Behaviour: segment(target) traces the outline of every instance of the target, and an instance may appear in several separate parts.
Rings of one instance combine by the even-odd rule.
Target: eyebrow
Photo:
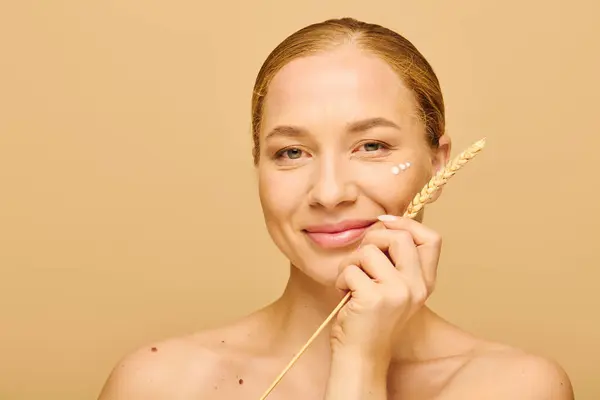
[[[352,122],[347,125],[346,129],[351,133],[360,133],[376,127],[388,127],[400,130],[400,128],[397,124],[390,120],[382,117],[374,117]],[[266,139],[276,136],[297,137],[303,136],[307,134],[307,130],[300,127],[287,125],[281,125],[274,128],[266,135]]]
[[[272,137],[279,136],[294,137],[298,137],[303,136],[307,134],[306,130],[302,128],[294,126],[281,125],[274,128],[266,135],[265,139],[267,140]]]
[[[350,123],[347,128],[349,131],[354,133],[363,132],[376,127],[388,127],[400,130],[400,128],[397,124],[390,120],[382,117],[377,117],[373,118],[370,118]]]

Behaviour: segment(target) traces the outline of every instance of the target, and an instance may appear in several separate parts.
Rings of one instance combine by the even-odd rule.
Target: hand
[[[422,307],[434,288],[441,248],[441,236],[413,219],[397,217],[390,221],[381,218],[385,228],[371,231],[365,236],[360,248],[340,263],[340,274],[336,284],[338,289],[352,292],[352,296],[348,303],[340,310],[332,328],[332,347],[334,354],[342,349],[350,350],[350,353],[373,359],[389,358],[391,354],[392,340],[394,333],[400,328]]]

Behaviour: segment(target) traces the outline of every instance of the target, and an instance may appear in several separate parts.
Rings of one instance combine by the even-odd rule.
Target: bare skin
[[[426,141],[412,94],[386,63],[349,45],[330,52],[293,61],[279,72],[269,87],[261,135],[261,159],[257,168],[260,196],[267,227],[274,241],[290,261],[290,280],[279,300],[228,326],[152,344],[124,357],[111,373],[98,400],[175,399],[258,399],[349,289],[352,299],[282,380],[268,399],[377,400],[448,400],[481,399],[573,400],[571,382],[560,366],[550,360],[501,344],[474,337],[431,311],[425,303],[435,287],[442,238],[419,219],[377,220],[378,215],[401,215],[410,200],[435,171],[448,161],[451,139],[442,135],[439,148],[431,149]],[[310,226],[348,219],[373,220],[360,240],[341,247],[316,243],[306,231]],[[410,160],[412,167],[397,176],[389,172],[392,165]]]
[[[191,336],[173,339],[148,345],[125,357],[115,368],[100,396],[100,400],[141,399],[258,399],[302,345],[302,335],[281,330],[277,333],[269,325],[275,318],[280,325],[288,324],[272,314],[272,310],[265,309],[235,324]],[[507,346],[478,339],[449,324],[428,310],[422,316],[431,330],[431,337],[421,341],[423,355],[405,360],[393,360],[387,379],[388,399],[442,400],[487,399],[548,399],[559,400],[573,399],[570,381],[560,366],[548,360]],[[323,399],[331,362],[325,340],[321,340],[305,353],[270,395],[269,400]],[[303,328],[304,339],[311,335],[313,331]]]

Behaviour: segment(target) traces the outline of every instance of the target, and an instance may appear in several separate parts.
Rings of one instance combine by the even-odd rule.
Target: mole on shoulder
[[[153,352],[157,352],[158,348],[157,350],[157,347],[151,347],[151,351]]]
[[[244,382],[244,381],[241,377],[238,382],[241,386]]]

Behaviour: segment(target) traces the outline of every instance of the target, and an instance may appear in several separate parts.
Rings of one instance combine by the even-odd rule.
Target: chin
[[[339,266],[344,256],[339,255],[326,257],[316,255],[312,257],[303,257],[296,262],[292,262],[293,266],[309,279],[320,285],[328,287],[335,287],[339,272]]]
[[[282,234],[281,230],[270,229],[269,232],[274,243],[282,253],[290,262],[294,269],[301,273],[292,278],[298,278],[308,284],[316,283],[322,286],[331,287],[335,287],[336,282],[339,274],[339,266],[343,259],[358,246],[356,245],[351,245],[346,248],[331,249],[327,250],[316,248],[308,243],[304,237],[298,239],[298,236]]]

